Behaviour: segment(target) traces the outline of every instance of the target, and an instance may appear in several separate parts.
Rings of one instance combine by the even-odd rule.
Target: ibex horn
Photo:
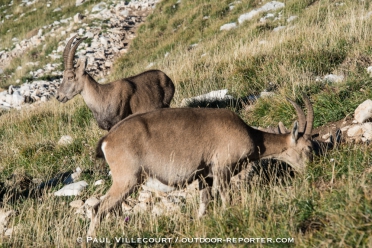
[[[73,40],[78,36],[76,35],[72,37],[67,43],[63,53],[64,65],[65,69],[70,69],[72,68],[67,68],[67,65],[66,67],[67,63],[68,55],[71,48],[71,44],[73,43]]]
[[[304,112],[298,104],[288,98],[286,98],[294,107],[296,111],[299,121],[299,131],[300,133],[304,133],[306,124],[306,118]]]
[[[72,69],[73,67],[73,61],[75,54],[76,50],[80,43],[86,39],[87,39],[86,36],[85,38],[79,39],[73,46],[69,52],[67,62],[67,69]]]

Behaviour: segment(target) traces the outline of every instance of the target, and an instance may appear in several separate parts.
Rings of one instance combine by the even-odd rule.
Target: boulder
[[[356,108],[354,115],[355,120],[359,123],[363,123],[367,121],[368,120],[372,119],[372,100],[369,99],[365,101]]]

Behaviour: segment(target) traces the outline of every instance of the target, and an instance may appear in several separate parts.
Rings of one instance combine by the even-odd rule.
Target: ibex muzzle
[[[160,108],[168,108],[173,97],[175,88],[171,79],[163,72],[159,70],[152,70],[127,78],[122,79],[106,84],[99,84],[85,71],[86,65],[86,61],[79,60],[75,68],[73,62],[76,50],[79,45],[86,38],[80,39],[71,47],[76,35],[69,40],[63,53],[65,69],[63,73],[63,80],[58,90],[56,98],[59,101],[64,103],[71,99],[78,94],[82,95],[88,107],[92,112],[97,122],[99,127],[105,130],[110,130],[116,123],[132,114],[148,112]]]
[[[250,127],[236,114],[226,109],[195,109],[191,108],[179,109],[161,109],[146,113],[131,116],[120,122],[104,137],[99,142],[97,148],[97,155],[105,158],[111,169],[113,183],[102,202],[95,208],[97,212],[93,218],[87,236],[94,234],[95,225],[100,222],[102,216],[115,207],[133,191],[137,185],[143,183],[144,175],[158,179],[162,183],[172,186],[180,186],[198,179],[208,184],[200,183],[200,201],[199,216],[203,215],[208,204],[211,187],[215,188],[220,194],[224,207],[230,202],[228,190],[231,176],[241,171],[241,163],[247,161],[254,161],[264,158],[272,158],[286,162],[298,171],[303,171],[307,162],[312,160],[312,149],[311,134],[313,123],[313,111],[309,99],[305,97],[308,114],[307,119],[297,104],[291,101],[299,114],[299,124],[296,120],[290,133],[282,134],[267,133]]]

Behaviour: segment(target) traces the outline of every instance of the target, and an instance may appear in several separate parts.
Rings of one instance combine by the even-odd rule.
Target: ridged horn
[[[312,105],[307,95],[305,94],[303,94],[304,102],[305,100],[305,105],[307,110],[306,125],[305,135],[311,136],[313,125],[314,117],[314,113]]]
[[[73,43],[73,40],[78,36],[76,35],[72,37],[67,43],[63,53],[64,64],[64,68],[67,69],[73,69],[71,68],[67,68],[67,61],[69,52],[71,48],[71,44]]]
[[[303,110],[301,108],[298,104],[288,98],[286,98],[288,102],[289,101],[292,104],[296,111],[299,121],[299,131],[300,133],[304,133],[306,124],[306,117]]]
[[[75,54],[76,50],[80,43],[86,39],[87,39],[86,36],[85,38],[79,39],[73,46],[69,52],[67,62],[67,67],[68,69],[72,69],[73,67],[73,61]]]

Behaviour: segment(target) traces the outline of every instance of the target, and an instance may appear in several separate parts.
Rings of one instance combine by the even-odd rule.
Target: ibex
[[[305,102],[308,112],[306,121],[303,116],[299,116],[299,125],[297,120],[289,134],[277,134],[264,132],[249,126],[236,114],[226,109],[214,109],[178,108],[160,109],[146,113],[130,116],[119,123],[105,136],[100,140],[97,146],[97,157],[104,157],[110,166],[113,183],[102,202],[95,206],[94,213],[88,232],[88,236],[94,235],[96,226],[104,215],[117,206],[148,177],[156,178],[162,183],[172,186],[183,185],[199,178],[200,198],[199,216],[204,215],[210,196],[211,186],[219,192],[224,208],[230,201],[227,189],[229,185],[231,176],[239,172],[242,168],[242,161],[254,161],[264,158],[273,158],[286,162],[299,171],[303,171],[307,162],[312,160],[312,149],[311,134],[313,123],[313,108],[307,96]],[[296,107],[297,103],[291,102]]]
[[[63,81],[58,90],[56,98],[59,101],[64,103],[71,99],[77,94],[81,94],[88,107],[92,112],[100,128],[105,130],[109,130],[117,123],[131,114],[148,112],[158,108],[166,108],[170,105],[175,89],[173,82],[165,73],[159,70],[153,70],[147,71],[132,77],[122,79],[106,84],[99,84],[85,71],[86,65],[86,61],[79,60],[75,69],[73,63],[76,50],[79,45],[85,38],[80,39],[70,48],[76,36],[73,36],[68,42],[63,53],[64,63]]]

